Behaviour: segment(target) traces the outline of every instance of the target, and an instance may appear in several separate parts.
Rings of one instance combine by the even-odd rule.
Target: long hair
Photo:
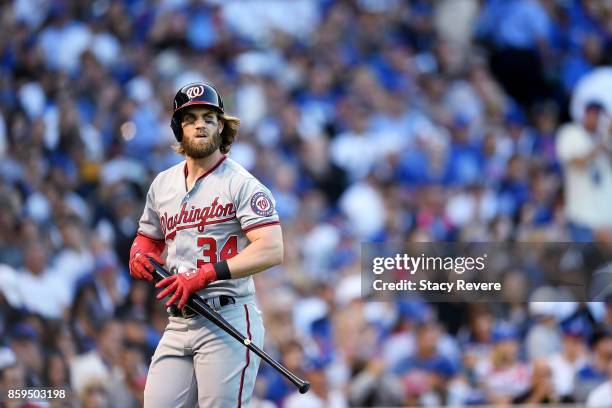
[[[220,149],[221,153],[225,154],[229,153],[231,146],[235,140],[238,134],[238,130],[240,123],[240,119],[236,117],[227,114],[219,115],[219,119],[224,122],[224,127],[221,134],[221,140],[222,138]]]
[[[218,113],[218,119],[224,123],[223,129],[221,133],[221,142],[220,149],[221,153],[225,154],[229,153],[231,146],[235,140],[238,135],[238,130],[240,123],[240,119],[231,115],[223,114]],[[174,147],[175,151],[179,154],[185,156],[186,154],[181,142],[178,142]]]

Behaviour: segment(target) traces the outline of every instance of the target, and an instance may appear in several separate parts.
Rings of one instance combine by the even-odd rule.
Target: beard
[[[214,134],[206,139],[202,139],[195,137],[187,138],[183,138],[181,142],[181,146],[185,153],[185,155],[194,159],[202,159],[207,157],[214,153],[220,147],[222,140],[221,135],[215,131]]]

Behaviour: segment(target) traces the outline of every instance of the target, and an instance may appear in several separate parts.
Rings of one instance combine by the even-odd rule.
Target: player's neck
[[[187,175],[187,180],[188,184],[190,184],[212,169],[223,157],[223,154],[218,150],[217,150],[209,156],[205,158],[199,159],[195,159],[191,157],[186,157]]]

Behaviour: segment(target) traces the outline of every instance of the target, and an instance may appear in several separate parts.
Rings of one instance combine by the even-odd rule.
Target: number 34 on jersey
[[[238,253],[238,235],[232,235],[222,244],[220,250],[217,240],[211,237],[203,236],[198,237],[197,244],[201,249],[203,258],[197,260],[197,267],[199,268],[207,263],[216,263],[216,262],[230,259]]]

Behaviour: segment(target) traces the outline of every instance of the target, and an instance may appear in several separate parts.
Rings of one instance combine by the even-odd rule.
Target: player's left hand
[[[173,293],[172,297],[166,302],[166,306],[170,306],[178,300],[177,308],[181,309],[185,306],[191,294],[203,289],[216,280],[216,275],[213,264],[207,264],[196,270],[190,270],[183,273],[178,273],[169,277],[165,278],[156,284],[156,288],[166,288],[157,295],[158,300],[163,298]]]

